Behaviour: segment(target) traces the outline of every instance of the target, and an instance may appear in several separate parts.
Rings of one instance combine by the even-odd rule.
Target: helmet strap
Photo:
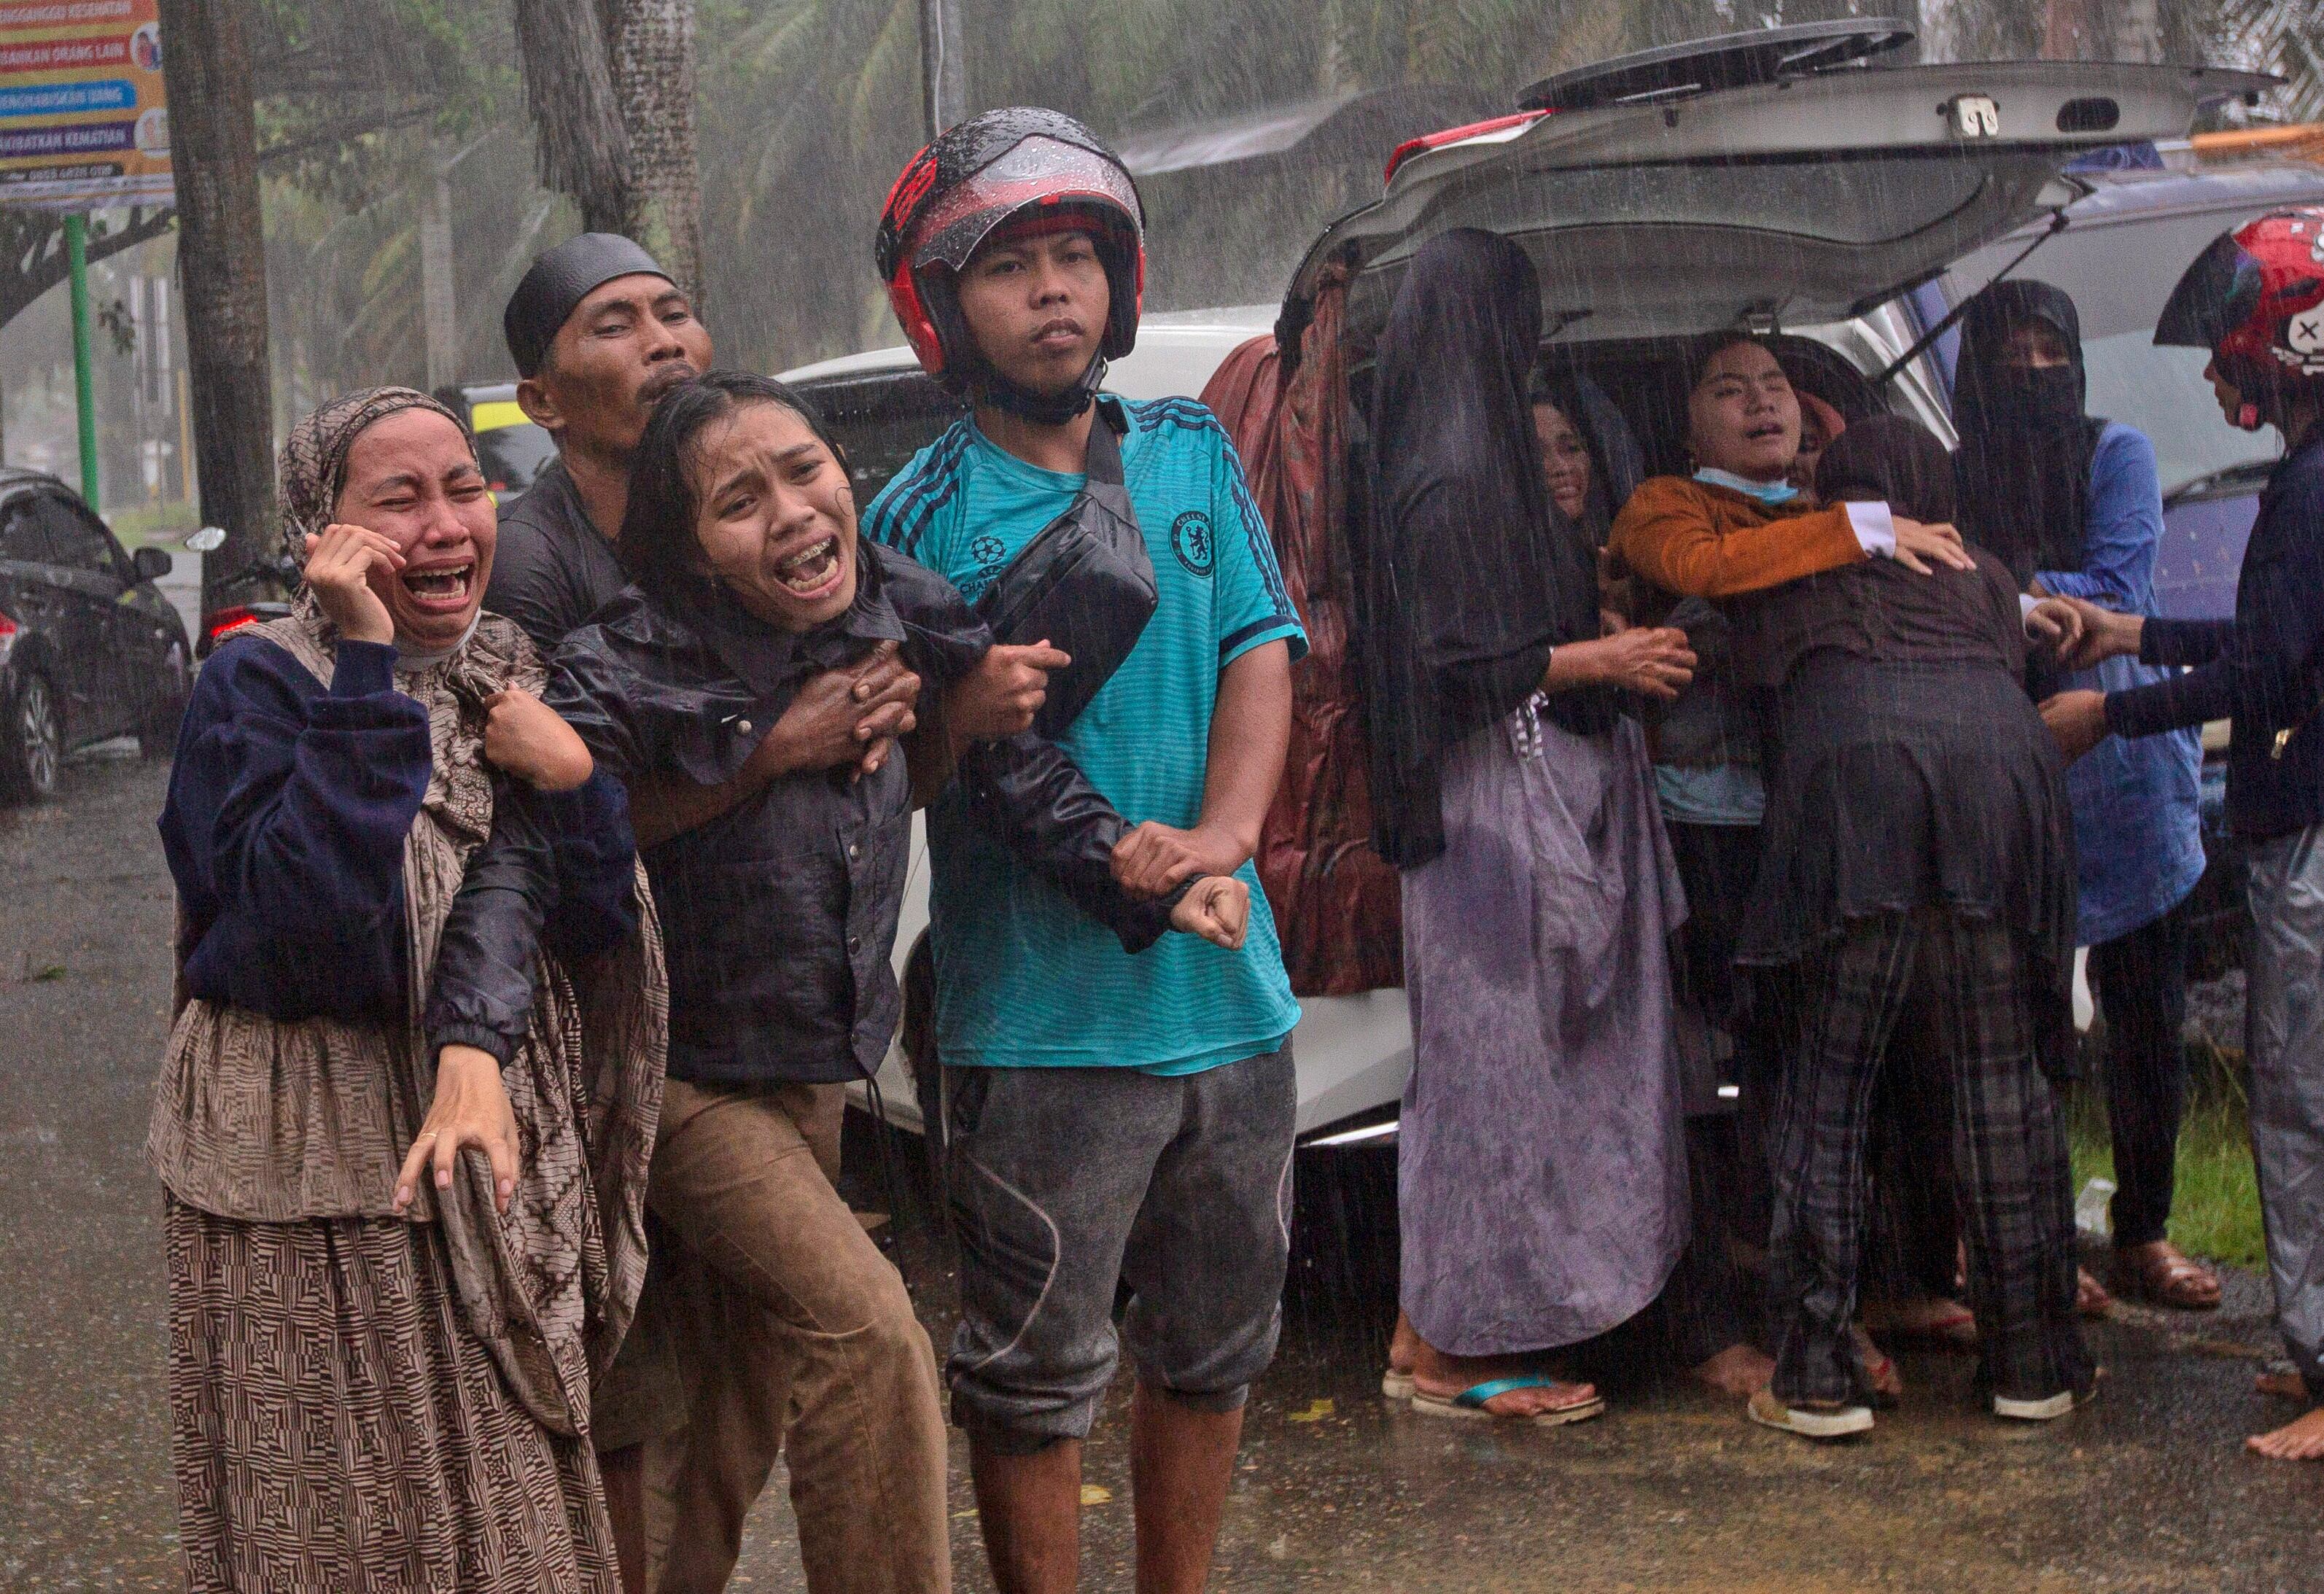
[[[966,377],[971,403],[995,407],[1038,425],[1064,426],[1088,410],[1096,399],[1108,365],[1102,354],[1095,355],[1079,380],[1055,394],[1037,392],[1004,376],[978,353]]]

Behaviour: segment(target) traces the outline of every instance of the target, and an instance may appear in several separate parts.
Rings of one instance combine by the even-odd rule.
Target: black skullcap
[[[673,280],[643,247],[625,236],[604,233],[584,233],[539,255],[512,294],[503,317],[505,341],[521,376],[530,378],[538,372],[556,335],[583,299],[595,289],[617,277],[632,274],[649,274]]]

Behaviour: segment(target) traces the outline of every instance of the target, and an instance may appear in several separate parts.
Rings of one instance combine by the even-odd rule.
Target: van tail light
[[[17,623],[4,612],[0,612],[0,665],[5,665],[11,653],[19,631]]]
[[[205,618],[204,628],[208,646],[213,648],[227,635],[258,623],[260,617],[253,608],[247,605],[232,605],[211,613]]]
[[[1521,129],[1554,114],[1547,110],[1529,110],[1425,134],[1398,144],[1390,154],[1383,174],[1383,185],[1391,183],[1400,166],[1412,155],[1490,134]]]

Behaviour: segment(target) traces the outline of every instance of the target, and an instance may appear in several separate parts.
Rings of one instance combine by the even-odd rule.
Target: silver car
[[[1749,35],[1750,61],[1683,51],[1652,52],[1537,84],[1518,114],[1406,144],[1388,168],[1381,198],[1327,226],[1295,275],[1286,303],[1148,317],[1134,352],[1112,365],[1107,387],[1132,400],[1198,393],[1231,350],[1300,312],[1327,265],[1354,264],[1344,323],[1351,371],[1360,374],[1407,260],[1425,240],[1451,227],[1485,227],[1519,241],[1539,267],[1548,344],[1595,379],[1625,412],[1651,461],[1673,469],[1684,397],[1676,384],[1681,339],[1736,325],[1768,332],[1804,387],[1912,415],[1951,442],[1946,386],[1908,293],[1959,261],[2089,192],[2061,169],[2092,148],[2183,136],[2203,104],[2263,90],[2269,81],[2248,74],[2171,66],[2043,62],[1882,68],[1867,63],[1878,40],[1849,49],[1844,23]],[[1303,1000],[1296,1043],[1303,1145],[1387,1143],[1412,1057],[1408,1010],[1400,989]],[[899,346],[825,362],[786,373],[827,408],[867,497],[959,412]],[[919,1128],[907,1051],[929,1044],[928,981],[914,975],[928,925],[926,836],[918,831],[896,955],[906,980],[907,1016],[878,1082],[891,1122]]]

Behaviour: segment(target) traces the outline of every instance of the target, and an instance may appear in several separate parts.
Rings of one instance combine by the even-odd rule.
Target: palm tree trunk
[[[513,15],[517,45],[543,185],[575,199],[587,230],[625,232],[631,215],[629,138],[615,97],[608,56],[605,18],[589,0],[515,0]]]
[[[449,141],[439,135],[430,141],[428,186],[423,189],[420,229],[423,320],[428,384],[433,390],[458,381],[458,321],[455,291],[449,166],[454,151]]]
[[[622,229],[651,251],[689,295],[698,295],[701,278],[701,213],[697,152],[694,0],[620,0],[608,37],[612,85],[629,146],[630,225]]]
[[[227,531],[225,546],[204,561],[204,612],[234,600],[225,579],[246,568],[276,536],[266,276],[250,61],[244,44],[243,0],[160,0],[180,229],[178,259],[186,317],[197,462],[203,520]]]

